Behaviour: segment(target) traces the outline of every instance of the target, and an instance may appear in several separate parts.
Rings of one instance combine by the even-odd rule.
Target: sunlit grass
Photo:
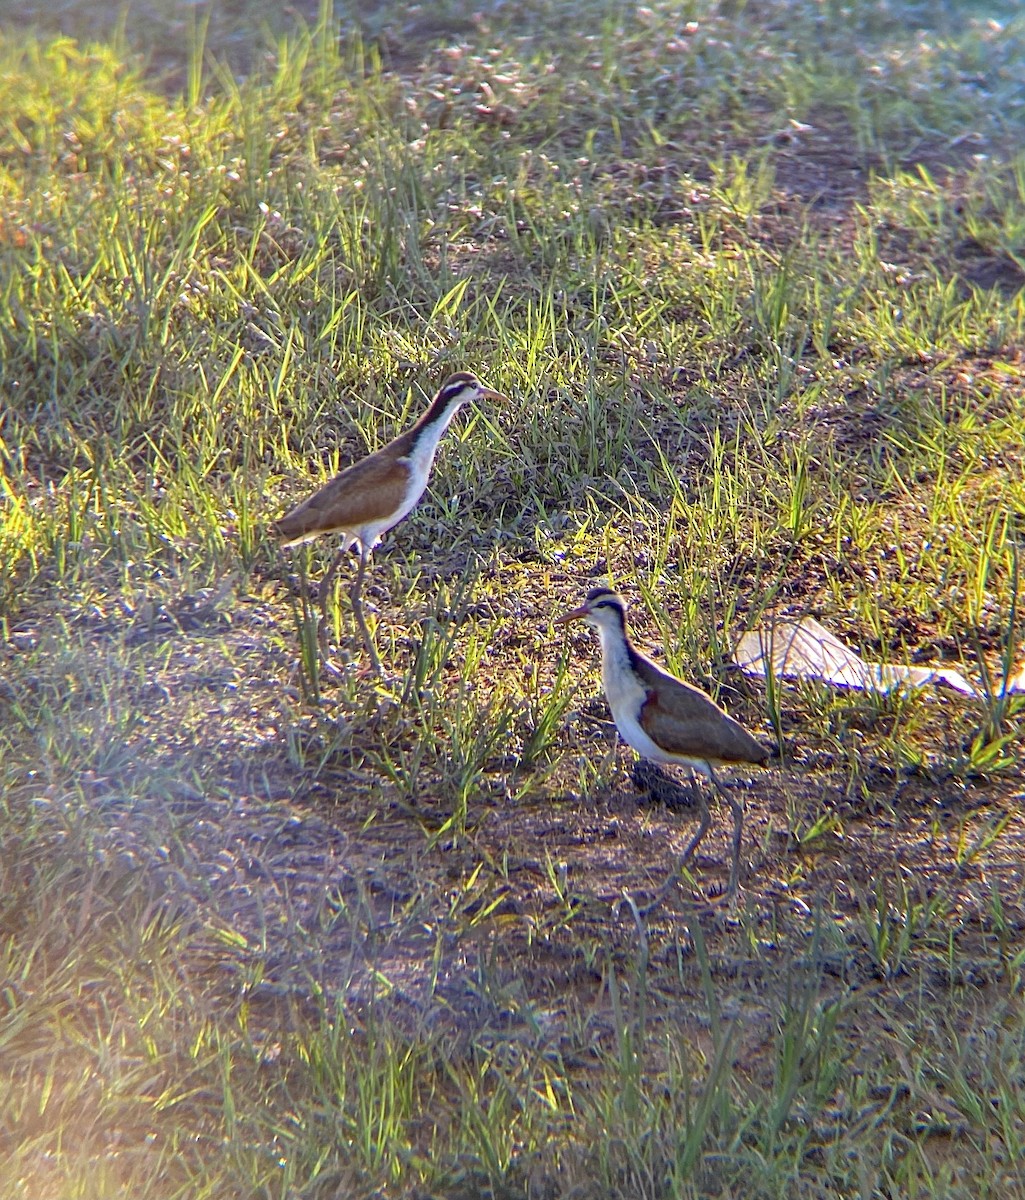
[[[194,5],[136,6],[117,31],[101,6],[24,5],[39,35],[8,21],[0,34],[0,944],[0,1195],[14,1197],[443,1196],[1016,1196],[1023,1188],[1019,702],[1001,692],[1020,660],[1025,241],[1021,16],[977,20],[924,5],[550,5],[514,13],[343,6],[292,30],[276,9],[198,17]],[[656,877],[675,819],[621,800],[622,763],[590,700],[598,688],[594,646],[554,631],[550,620],[596,580],[628,591],[637,638],[780,744],[780,766],[749,784],[767,816],[751,833],[766,887],[722,927],[686,917],[637,926],[621,893]],[[311,590],[334,547],[279,554],[264,529],[297,498],[413,420],[446,372],[468,366],[512,403],[463,416],[445,439],[425,501],[379,548],[366,590],[388,683],[320,673]],[[978,702],[736,685],[727,668],[736,638],[774,608],[815,615],[868,658],[952,662],[982,686]],[[332,633],[343,665],[359,652],[343,590]]]

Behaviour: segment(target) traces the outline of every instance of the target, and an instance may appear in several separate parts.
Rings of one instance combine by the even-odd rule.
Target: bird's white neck
[[[601,622],[598,627],[602,653],[602,675],[603,689],[616,726],[623,740],[642,756],[658,762],[671,761],[641,726],[641,711],[648,698],[648,689],[635,670],[631,659],[630,648],[624,629],[617,624]]]
[[[420,491],[424,488],[436,455],[441,438],[461,406],[462,402],[453,402],[432,419],[422,424],[408,458],[413,479],[422,484]]]
[[[638,682],[630,660],[629,647],[624,630],[617,625],[602,622],[598,627],[598,631],[602,654],[602,677],[604,690],[611,703],[613,695],[619,696],[626,691],[632,693],[636,690]]]

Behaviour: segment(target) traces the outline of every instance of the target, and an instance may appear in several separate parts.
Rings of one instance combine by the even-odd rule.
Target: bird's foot
[[[333,651],[338,648],[332,646],[329,636],[327,622],[322,619],[318,626],[317,634],[318,662],[321,672],[325,675],[337,681],[343,680],[346,673],[345,669],[336,662],[333,655]]]
[[[679,904],[679,915],[684,918],[697,917],[714,917],[724,924],[735,918],[736,908],[727,904],[724,896],[717,899],[686,899]],[[664,887],[644,904],[634,901],[633,905],[639,917],[646,919],[663,905],[672,889]]]
[[[401,677],[387,673],[380,664],[376,665],[363,662],[356,670],[355,677],[358,682],[373,684],[380,691],[385,692],[394,697],[405,691],[406,680]]]
[[[336,681],[340,682],[344,680],[346,676],[345,670],[340,666],[329,656],[321,655],[319,661],[321,672],[325,675]]]
[[[640,917],[646,918],[663,904],[669,896],[681,882],[683,872],[681,867],[677,866],[653,895],[648,900],[645,904],[635,906]]]
[[[744,891],[734,880],[718,894],[707,895],[700,899],[687,899],[682,902],[683,909],[689,915],[717,915],[727,920],[735,918],[739,910]],[[645,918],[664,904],[676,887],[690,877],[687,869],[688,862],[679,863],[661,885],[650,897],[646,903],[636,905],[639,915]]]
[[[747,891],[734,880],[722,890],[709,895],[707,904],[720,910],[727,910],[732,914],[736,914],[744,902]]]
[[[371,641],[367,641],[367,660],[358,661],[350,657],[338,646],[333,644],[329,631],[330,623],[322,621],[319,626],[317,635],[318,651],[318,663],[323,674],[336,681],[354,679],[360,683],[372,682],[384,689],[394,692],[404,681],[388,674]]]

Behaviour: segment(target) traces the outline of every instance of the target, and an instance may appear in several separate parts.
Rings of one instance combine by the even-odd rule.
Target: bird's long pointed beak
[[[554,620],[554,624],[559,625],[564,624],[577,619],[581,619],[587,616],[589,611],[586,604],[561,615]]]
[[[490,389],[481,387],[480,394],[481,399],[486,399],[502,403],[509,403],[509,399],[506,395]]]

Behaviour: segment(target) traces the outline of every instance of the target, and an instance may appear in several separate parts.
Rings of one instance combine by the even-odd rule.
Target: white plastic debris
[[[1004,693],[1025,693],[1025,664],[1023,664],[1017,673],[1009,679]]]
[[[846,646],[813,617],[805,617],[798,621],[775,619],[768,627],[751,631],[743,635],[734,653],[734,659],[744,673],[765,677],[767,661],[775,678],[819,680],[836,687],[885,694],[900,688],[920,688],[931,685],[947,686],[966,696],[979,696],[981,692],[958,671],[947,667],[928,668],[889,663],[870,663]],[[1025,690],[1025,667],[1009,686],[1008,690]]]

